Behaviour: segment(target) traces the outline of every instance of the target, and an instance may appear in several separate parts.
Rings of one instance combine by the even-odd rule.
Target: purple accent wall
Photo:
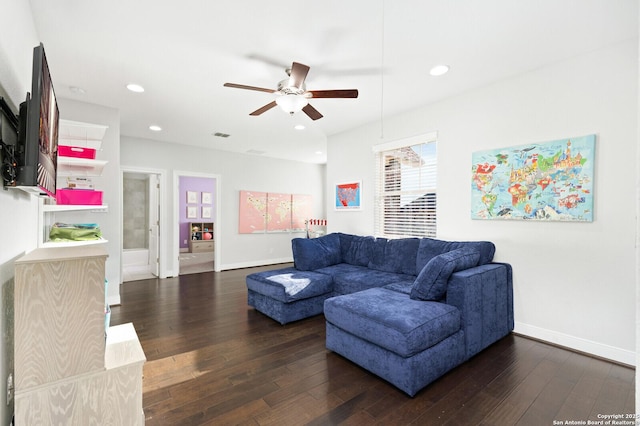
[[[179,211],[180,235],[179,240],[180,244],[180,248],[188,248],[188,243],[184,242],[190,238],[189,222],[216,222],[216,179],[210,178],[179,176]],[[191,203],[187,204],[187,191],[193,191],[197,193],[196,203]],[[187,206],[195,206],[197,213],[196,218],[187,218]],[[211,193],[211,204],[202,204],[202,192],[207,192]],[[211,207],[211,218],[202,218],[202,206]]]

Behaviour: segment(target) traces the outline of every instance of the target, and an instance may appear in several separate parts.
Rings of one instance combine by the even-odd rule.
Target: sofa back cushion
[[[447,252],[465,247],[470,247],[476,249],[479,253],[480,257],[478,262],[478,266],[492,262],[495,251],[495,246],[492,242],[486,241],[471,241],[467,242],[451,241],[446,241],[428,238],[421,238],[416,258],[416,270],[415,275],[419,274],[430,260],[439,255]]]
[[[418,275],[415,281],[410,295],[411,299],[417,300],[436,301],[440,300],[445,296],[447,287],[448,280],[452,273],[477,266],[480,259],[480,251],[473,247],[467,246],[462,248],[443,253],[432,258],[424,267]]]
[[[339,234],[340,239],[342,262],[352,265],[367,267],[371,259],[375,238],[371,236],[361,236],[346,234]]]
[[[412,275],[417,275],[416,268],[416,257],[418,250],[420,240],[417,238],[406,238],[396,239],[376,238],[372,246],[372,255],[368,267],[372,269],[388,272]]]
[[[317,238],[310,239],[302,238],[296,238],[292,239],[292,249],[295,269],[309,271],[337,264],[342,262],[340,239],[339,234],[333,233]]]

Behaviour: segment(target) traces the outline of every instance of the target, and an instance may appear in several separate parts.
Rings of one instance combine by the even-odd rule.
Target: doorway
[[[219,190],[220,176],[216,175],[190,172],[176,172],[174,174],[175,188],[176,192],[174,198],[175,216],[177,220],[177,228],[175,232],[174,247],[175,253],[178,260],[178,275],[214,271],[220,271],[219,262],[220,256],[219,249],[220,243],[218,234],[220,213],[220,194]]]
[[[161,209],[160,194],[162,175],[156,172],[123,170],[122,175],[122,227],[123,231],[122,240],[122,282],[126,282],[154,278],[161,276],[160,267],[162,261],[160,253],[160,227]]]

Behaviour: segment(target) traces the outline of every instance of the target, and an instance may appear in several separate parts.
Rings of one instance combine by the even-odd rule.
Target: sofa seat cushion
[[[384,286],[383,287],[383,288],[394,291],[406,294],[406,295],[410,295],[412,291],[415,281],[398,281]]]
[[[333,265],[317,269],[314,272],[325,274],[334,277],[350,273],[356,273],[366,271],[368,270],[368,268],[351,264],[343,263]]]
[[[301,271],[294,268],[284,268],[281,269],[259,272],[247,275],[246,281],[248,289],[284,303],[290,303],[298,300],[302,300],[332,292],[333,288],[333,281],[331,277],[327,275],[309,271]]]
[[[440,342],[459,331],[461,326],[460,313],[458,309],[444,303],[411,300],[406,294],[382,288],[374,288],[356,293],[329,298],[324,303],[324,314],[327,321],[343,330],[404,357],[410,357]]]
[[[415,276],[403,274],[386,272],[371,269],[364,267],[346,264],[338,264],[317,270],[316,272],[324,273],[333,277],[334,285],[334,292],[337,294],[348,294],[371,288],[380,287],[393,283],[400,283],[412,285],[415,280]]]

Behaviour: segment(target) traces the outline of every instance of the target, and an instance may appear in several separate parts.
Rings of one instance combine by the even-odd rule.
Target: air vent
[[[230,134],[228,134],[220,132],[215,132],[217,133],[212,134],[217,137],[226,138],[230,136]]]

